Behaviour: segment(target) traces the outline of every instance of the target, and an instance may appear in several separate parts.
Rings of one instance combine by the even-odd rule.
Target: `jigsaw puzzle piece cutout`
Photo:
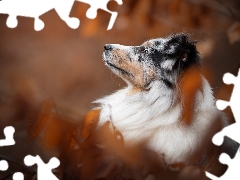
[[[239,143],[240,143],[240,134],[239,136],[240,128],[240,124],[238,123],[234,123],[222,129],[221,131],[217,133],[213,136],[212,141],[213,143],[219,146],[223,143],[224,137],[226,136],[234,140]]]
[[[219,161],[223,164],[227,164],[228,166],[228,170],[219,178],[212,174],[206,171],[206,176],[212,179],[212,180],[223,179],[227,179],[225,180],[232,179],[240,179],[239,167],[240,165],[240,157],[239,148],[240,138],[239,134],[240,124],[239,119],[240,121],[240,112],[238,106],[239,101],[240,103],[240,98],[239,94],[240,90],[240,68],[237,77],[233,75],[230,73],[225,73],[223,77],[223,82],[226,84],[234,84],[234,87],[229,102],[221,100],[218,100],[216,103],[217,108],[221,110],[224,110],[229,105],[233,113],[236,122],[224,128],[213,136],[212,141],[215,144],[219,146],[224,144],[226,138],[227,139],[234,140],[235,144],[231,141],[227,141],[228,143],[224,146],[227,147],[229,151],[228,156],[226,153],[222,153],[219,158]],[[236,176],[235,173],[238,173],[237,177],[232,178],[232,175]]]
[[[0,2],[0,14],[9,14],[9,16],[7,19],[6,23],[9,28],[15,28],[18,24],[17,16],[20,16],[34,18],[34,28],[37,32],[38,31],[42,30],[44,27],[44,23],[43,21],[39,19],[39,17],[52,9],[55,9],[61,19],[65,21],[69,27],[74,28],[76,29],[79,25],[80,21],[76,18],[72,17],[73,18],[69,17],[69,14],[73,5],[74,1],[75,0],[60,0],[62,1],[56,0],[20,0],[22,1],[16,0],[3,0],[1,1]]]
[[[0,171],[6,171],[7,170],[9,166],[7,161],[5,160],[1,160],[0,163]],[[21,172],[17,172],[15,173],[14,173],[12,177],[13,177],[13,180],[24,180],[24,177],[22,173]]]
[[[43,161],[38,155],[34,157],[35,156],[27,155],[24,159],[24,161],[25,165],[30,166],[37,164],[38,168],[37,173],[37,179],[40,180],[44,180],[49,179],[54,180],[58,180],[58,178],[52,173],[52,169],[53,169],[59,166],[60,165],[60,161],[56,158],[55,157],[51,158],[49,162],[46,165]]]
[[[228,155],[230,156],[228,157],[234,158],[236,154],[239,147],[239,144],[233,140],[225,136],[222,144],[221,145],[221,146],[212,147],[214,154],[213,158],[212,156],[210,163],[211,162],[206,168],[205,170],[209,172],[210,173],[214,174],[219,177],[221,176],[227,171],[228,167],[228,166],[219,162],[219,158],[220,154],[224,153]]]
[[[237,79],[233,74],[229,73],[225,73],[223,77],[223,82],[226,84],[234,84],[235,83]]]
[[[13,179],[14,180],[24,180],[24,176],[23,173],[19,172],[15,172],[17,173],[14,173],[12,177]]]
[[[229,73],[225,73],[223,77],[223,79],[224,83],[229,84],[234,84],[234,86],[231,97],[229,102],[221,100],[218,100],[216,103],[217,108],[221,110],[225,109],[228,106],[230,106],[233,113],[235,119],[235,123],[232,124],[224,128],[213,137],[213,143],[217,145],[220,145],[223,141],[224,136],[227,136],[239,143],[240,143],[239,128],[240,130],[240,113],[238,103],[240,102],[240,98],[239,94],[240,90],[240,68],[237,77]]]
[[[6,171],[8,168],[8,162],[5,160],[1,160],[0,163],[0,171]]]
[[[233,75],[230,73],[225,73],[223,77],[223,82],[226,84],[234,84],[234,86],[231,97],[229,102],[221,100],[218,100],[216,103],[216,105],[219,110],[223,110],[228,106],[230,106],[233,112],[236,123],[238,121],[240,121],[240,113],[238,105],[239,101],[240,103],[240,98],[239,94],[240,90],[240,68],[237,77]]]
[[[91,7],[87,10],[86,15],[89,19],[95,19],[97,15],[97,10],[100,9],[101,9],[111,14],[111,16],[107,29],[108,30],[112,29],[114,23],[117,17],[118,13],[116,12],[110,11],[107,7],[107,5],[110,0],[77,0],[77,1],[85,3],[90,5]],[[122,0],[113,0],[115,1],[120,5],[124,4],[123,3]]]
[[[43,21],[39,19],[39,16],[52,9],[53,1],[42,0],[42,3],[41,0],[20,0],[22,1],[16,0],[2,0],[0,3],[0,13],[5,14],[9,14],[9,16],[6,23],[9,28],[15,28],[18,24],[17,16],[29,17],[34,18],[34,29],[37,31],[43,29],[44,25]]]
[[[57,0],[57,2],[55,4],[55,9],[60,18],[64,21],[65,21],[68,26],[73,29],[77,29],[78,28],[80,24],[80,20],[77,18],[73,17],[69,17],[71,11],[74,4],[75,0]]]
[[[222,100],[217,100],[216,103],[216,105],[219,110],[223,110],[227,108],[228,105],[229,107],[230,103],[229,102]]]
[[[231,159],[227,154],[223,153],[220,155],[219,160],[222,164],[227,164],[229,168],[228,167],[228,171],[219,178],[212,174],[208,172],[206,172],[206,176],[211,179],[214,180],[220,180],[218,179],[225,180],[230,180],[228,179],[236,180],[240,179],[240,173],[239,169],[240,165],[240,147],[237,151],[237,153],[234,159]],[[233,176],[234,174],[234,178]]]
[[[14,135],[15,130],[14,127],[10,126],[8,126],[4,128],[4,131],[5,139],[1,139],[0,142],[0,147],[3,146],[10,146],[15,144],[15,141],[13,137]]]

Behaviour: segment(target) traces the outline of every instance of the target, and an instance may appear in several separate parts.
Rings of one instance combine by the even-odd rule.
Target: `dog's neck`
[[[176,90],[170,88],[160,81],[156,81],[151,84],[151,88],[147,91],[143,91],[130,86],[118,91],[111,95],[102,98],[94,102],[100,104],[101,111],[99,124],[101,125],[110,120],[115,127],[121,132],[122,132],[125,137],[130,139],[137,135],[133,132],[143,132],[145,128],[150,133],[149,129],[155,129],[160,126],[175,123],[180,120],[181,112],[181,105],[178,101]],[[128,134],[129,131],[132,134]],[[141,131],[138,130],[141,129]]]

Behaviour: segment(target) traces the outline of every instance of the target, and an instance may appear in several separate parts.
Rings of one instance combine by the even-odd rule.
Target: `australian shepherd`
[[[176,163],[182,163],[187,164],[192,163],[191,156],[197,152],[201,147],[206,139],[206,134],[211,131],[216,124],[223,126],[227,123],[224,118],[217,122],[221,114],[215,106],[215,101],[212,90],[207,80],[201,74],[199,53],[196,49],[195,42],[189,39],[189,35],[183,34],[177,34],[164,38],[151,39],[138,46],[125,46],[117,44],[106,44],[104,47],[103,59],[107,67],[115,74],[120,77],[127,83],[127,87],[120,90],[112,94],[97,100],[94,102],[99,104],[100,112],[98,127],[109,121],[114,128],[121,132],[126,144],[146,142],[146,147],[156,152],[163,158],[165,163],[169,166]]]

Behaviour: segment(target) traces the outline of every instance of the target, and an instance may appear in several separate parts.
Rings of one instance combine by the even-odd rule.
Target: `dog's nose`
[[[107,43],[104,47],[104,50],[112,50],[113,49],[112,45],[108,44]]]

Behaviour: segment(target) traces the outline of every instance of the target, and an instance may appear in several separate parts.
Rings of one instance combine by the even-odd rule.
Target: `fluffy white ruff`
[[[111,119],[113,126],[119,130],[122,134],[126,143],[138,143],[142,141],[147,141],[147,147],[152,150],[160,154],[164,153],[164,159],[167,164],[172,164],[178,162],[183,162],[187,164],[189,162],[189,158],[201,145],[201,141],[209,130],[214,122],[215,117],[219,112],[214,105],[215,101],[210,87],[207,81],[202,76],[202,90],[197,92],[194,105],[194,115],[192,123],[193,124],[187,125],[181,122],[182,114],[182,105],[177,99],[177,95],[175,91],[168,88],[161,82],[157,81],[153,83],[151,89],[148,91],[142,91],[131,93],[132,87],[128,87],[118,91],[113,94],[97,100],[93,103],[99,103],[101,109],[99,122],[99,126],[103,125],[103,124]]]

